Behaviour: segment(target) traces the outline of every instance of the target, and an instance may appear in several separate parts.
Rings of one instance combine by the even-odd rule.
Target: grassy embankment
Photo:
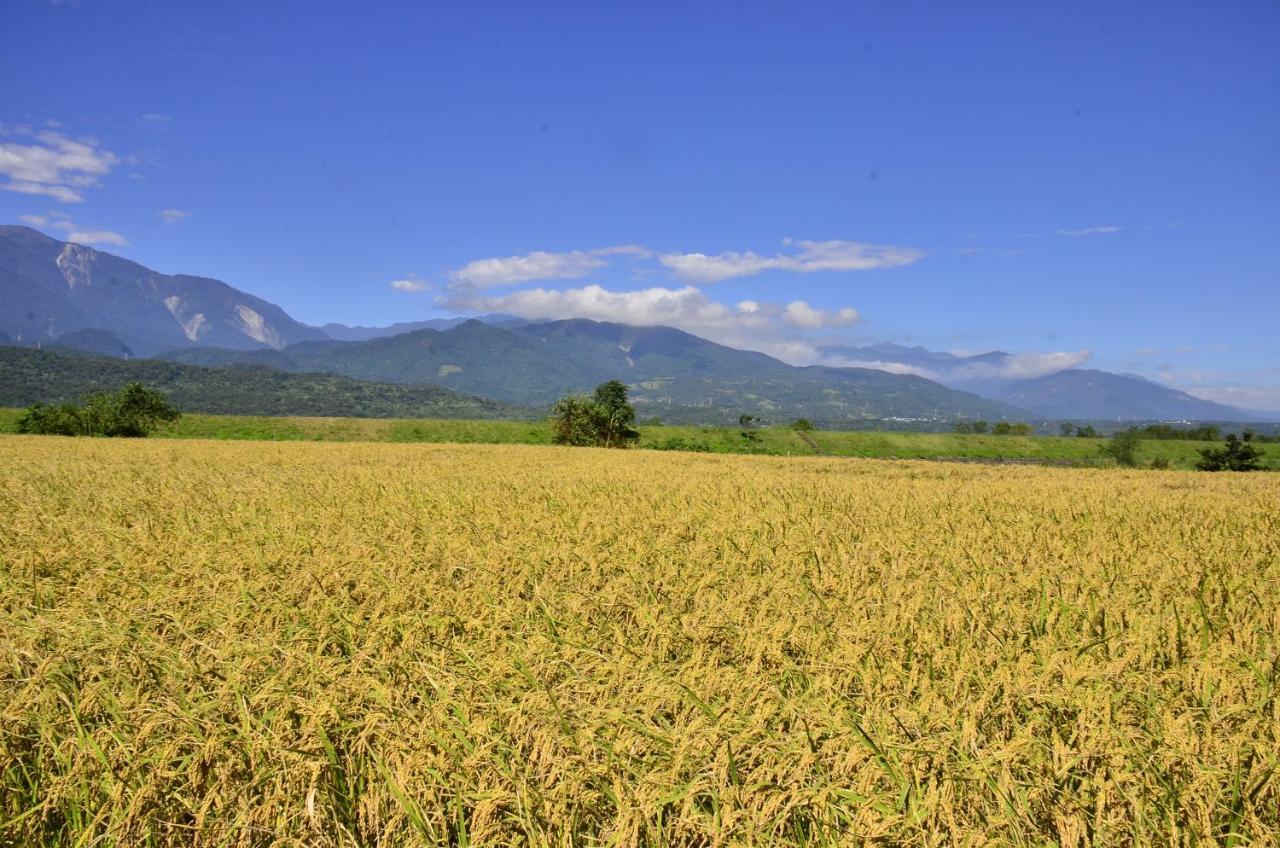
[[[191,414],[156,434],[161,438],[234,440],[429,443],[551,444],[552,434],[548,423],[539,421],[282,417]],[[827,455],[864,458],[1026,460],[1055,464],[1089,465],[1099,463],[1099,448],[1106,440],[1041,436],[1028,437],[870,431],[812,431],[808,435]],[[793,430],[781,427],[756,429],[748,440],[735,428],[664,425],[643,425],[640,447],[650,449],[698,448],[707,452],[776,455],[814,455],[813,448]],[[1168,459],[1174,468],[1191,469],[1199,457],[1197,450],[1214,445],[1210,442],[1144,440],[1138,454],[1142,465],[1158,458]],[[0,409],[0,433],[12,432],[20,410]],[[1267,466],[1280,470],[1280,446],[1267,445]]]

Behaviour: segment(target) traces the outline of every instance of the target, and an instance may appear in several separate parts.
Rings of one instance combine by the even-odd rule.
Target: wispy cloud
[[[128,241],[124,236],[116,232],[105,230],[77,231],[67,233],[67,241],[88,245],[99,245],[128,246]]]
[[[710,255],[702,253],[669,253],[658,256],[659,262],[679,278],[693,283],[708,284],[739,277],[752,276],[767,271],[782,271],[804,273],[827,271],[858,271],[907,265],[923,258],[923,252],[913,248],[868,244],[857,241],[794,241],[796,251],[765,256],[751,252],[725,252]],[[794,244],[789,240],[784,240],[785,245]]]
[[[1091,227],[1073,229],[1067,228],[1057,230],[1058,236],[1074,237],[1115,233],[1123,230],[1122,226],[1095,226]]]
[[[83,190],[100,185],[101,179],[121,160],[115,154],[105,149],[95,139],[73,139],[53,130],[31,130],[28,126],[6,128],[5,135],[31,138],[29,143],[10,142],[0,143],[0,175],[8,180],[0,183],[0,190],[25,194],[46,196],[65,203],[78,203],[84,200]]]
[[[161,209],[157,214],[166,224],[174,224],[179,223],[189,218],[191,214],[189,211],[173,208]]]
[[[472,261],[448,275],[456,286],[475,288],[488,288],[514,285],[524,282],[580,278],[609,264],[605,257],[616,255],[647,255],[648,251],[640,246],[620,245],[587,251],[552,252],[540,251],[514,256],[489,258]]]
[[[128,246],[128,241],[122,234],[104,229],[91,229],[77,225],[68,214],[57,210],[50,210],[43,214],[28,214],[19,216],[21,221],[33,227],[61,232],[67,241],[88,245]]]
[[[417,293],[425,291],[431,287],[429,283],[420,279],[417,275],[409,274],[403,278],[392,280],[388,285],[393,289],[397,291],[409,293]]]
[[[59,210],[49,210],[44,214],[29,214],[20,216],[20,220],[32,227],[69,232],[78,229],[70,215]]]
[[[1280,413],[1280,368],[1269,364],[1262,367],[1231,369],[1201,368],[1178,368],[1171,365],[1164,365],[1159,368],[1160,381],[1177,388],[1193,396],[1249,410]]]
[[[636,269],[637,277],[664,269],[686,283],[707,284],[737,277],[751,276],[767,271],[807,273],[825,271],[857,271],[906,265],[918,261],[924,253],[913,248],[879,245],[850,241],[796,241],[784,239],[784,245],[795,248],[789,252],[763,255],[750,251],[712,254],[671,252],[660,254],[640,245],[620,245],[596,249],[561,252],[537,251],[520,255],[475,260],[448,274],[454,288],[481,289],[516,285],[526,282],[582,278],[609,265],[611,256],[628,256],[638,260],[656,260],[656,265]]]
[[[1198,386],[1184,389],[1187,393],[1199,398],[1229,405],[1246,410],[1274,413],[1280,413],[1280,386],[1220,385],[1222,386]]]
[[[845,355],[824,354],[819,363],[836,366],[870,368],[898,373],[909,373],[949,384],[964,384],[976,381],[1009,381],[1033,378],[1080,366],[1091,358],[1091,350],[1078,351],[1030,352],[1010,354],[995,362],[962,362],[950,367],[938,366],[931,368],[915,364],[878,360],[859,359]]]

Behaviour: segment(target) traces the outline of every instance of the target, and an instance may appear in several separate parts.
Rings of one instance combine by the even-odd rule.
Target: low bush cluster
[[[17,421],[17,432],[27,434],[79,436],[130,437],[146,437],[161,424],[176,421],[181,413],[170,403],[165,395],[135,382],[127,385],[117,392],[90,395],[80,405],[69,403],[54,405],[37,404],[30,407]]]

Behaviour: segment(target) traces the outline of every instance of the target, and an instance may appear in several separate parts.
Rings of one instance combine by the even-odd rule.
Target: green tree
[[[1099,435],[1096,429],[1091,425],[1087,425],[1077,428],[1076,436],[1082,438],[1097,438]]]
[[[1197,470],[1210,471],[1255,471],[1264,469],[1259,461],[1264,455],[1264,451],[1252,444],[1253,432],[1244,431],[1241,438],[1231,432],[1226,437],[1224,447],[1219,449],[1208,448],[1199,450],[1202,458],[1196,465]]]
[[[1075,425],[1070,422],[1062,422],[1059,427],[1060,436],[1069,437],[1075,433]]]
[[[806,418],[798,418],[791,425],[792,429],[805,432],[815,430],[814,426],[810,420]]]
[[[146,437],[162,424],[177,420],[181,414],[168,400],[164,394],[134,382],[113,393],[101,393],[88,396],[82,406],[67,404],[57,406],[33,405],[17,421],[18,432],[35,434],[105,436],[110,437]]]
[[[1010,422],[1003,421],[995,423],[991,430],[993,435],[1002,436],[1010,435],[1012,432],[1012,425]]]
[[[634,429],[635,411],[627,399],[627,387],[619,381],[614,380],[598,385],[592,397],[573,396],[562,398],[554,405],[552,412],[553,438],[557,444],[579,446],[625,447],[635,442],[640,434]]]
[[[1114,460],[1117,464],[1126,467],[1135,467],[1137,463],[1137,451],[1141,443],[1140,435],[1134,428],[1115,432],[1107,442],[1099,447],[1100,452]]]
[[[972,433],[977,434],[984,434],[988,433],[989,425],[987,421],[979,419],[972,422]]]
[[[617,380],[611,380],[598,386],[594,392],[593,401],[599,415],[599,437],[604,447],[623,446],[638,439],[639,434],[634,428],[636,417],[635,410],[628,401],[628,391],[625,384]]]

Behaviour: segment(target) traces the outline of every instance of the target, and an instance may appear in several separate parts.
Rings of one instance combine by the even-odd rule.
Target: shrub
[[[577,446],[625,447],[637,441],[640,434],[634,429],[635,411],[628,401],[626,385],[615,380],[598,385],[592,397],[566,397],[558,400],[551,411],[555,444]]]
[[[651,449],[665,451],[677,451],[700,452],[707,453],[712,452],[712,448],[707,444],[690,440],[683,437],[676,436],[668,438],[653,445]]]
[[[806,418],[799,418],[794,421],[791,426],[793,430],[807,432],[815,429],[814,426],[810,420]]]
[[[1099,447],[1099,451],[1104,455],[1114,460],[1118,465],[1126,467],[1135,467],[1137,463],[1137,450],[1141,443],[1138,433],[1131,429],[1117,432],[1105,443]]]
[[[1245,430],[1241,438],[1232,433],[1226,436],[1224,447],[1219,449],[1207,448],[1199,451],[1202,457],[1195,467],[1199,470],[1208,471],[1251,471],[1262,470],[1263,466],[1258,460],[1264,455],[1264,451],[1252,444],[1253,433]]]
[[[101,393],[88,396],[82,405],[68,404],[53,406],[37,404],[29,408],[17,421],[18,433],[50,435],[123,437],[144,437],[150,435],[160,424],[178,420],[181,414],[168,400],[165,395],[135,382],[113,393]]]

